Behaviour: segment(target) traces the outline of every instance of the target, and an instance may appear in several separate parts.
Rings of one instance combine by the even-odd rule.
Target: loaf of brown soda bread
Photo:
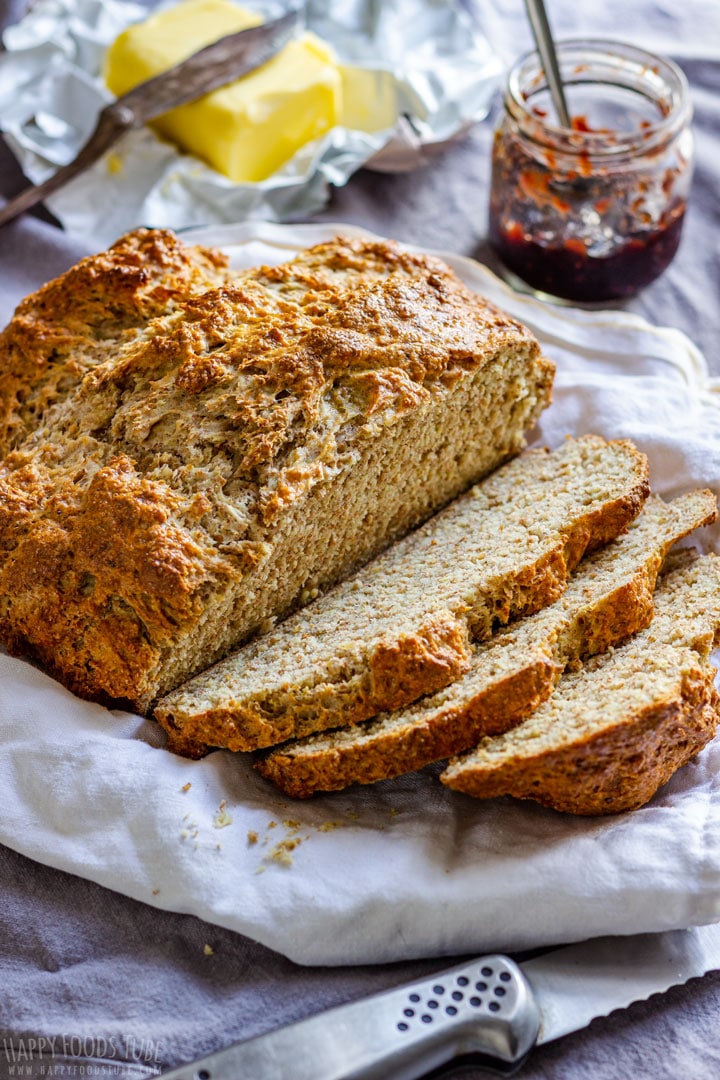
[[[367,560],[523,447],[524,434],[550,400],[553,368],[528,330],[468,290],[439,259],[405,252],[394,243],[337,239],[304,252],[289,263],[231,274],[218,253],[190,250],[166,234],[141,232],[89,260],[23,303],[0,341],[6,458],[0,463],[0,641],[12,652],[30,654],[77,694],[101,700],[124,701],[145,712],[153,700],[217,660],[243,640]]]

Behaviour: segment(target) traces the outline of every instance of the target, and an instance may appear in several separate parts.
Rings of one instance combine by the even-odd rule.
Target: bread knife
[[[101,110],[92,135],[73,160],[42,183],[26,188],[0,209],[0,227],[59,189],[98,160],[123,133],[133,128],[140,127],[171,109],[191,102],[214,90],[247,74],[266,63],[294,36],[302,21],[300,9],[294,8],[279,18],[226,36],[198,51],[168,70],[142,83]]]
[[[164,1080],[375,1080],[414,1080],[460,1056],[477,1055],[479,1065],[506,1076],[520,1066],[533,1048],[586,1026],[590,1021],[720,967],[720,924],[695,929],[633,936],[600,938],[557,949],[518,964],[503,955],[488,955],[412,983],[359,1000],[243,1042],[162,1074]]]

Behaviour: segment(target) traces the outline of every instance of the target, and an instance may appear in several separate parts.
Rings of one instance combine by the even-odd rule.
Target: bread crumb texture
[[[688,493],[669,504],[652,496],[625,534],[582,561],[559,600],[475,648],[468,672],[446,688],[411,706],[359,724],[284,744],[257,761],[256,768],[288,795],[304,798],[320,790],[339,790],[354,782],[369,783],[406,773],[473,747],[483,736],[511,730],[549,697],[564,671],[581,668],[580,659],[602,653],[650,624],[653,613],[653,591],[663,559],[675,542],[716,517],[716,498],[709,490]]]
[[[656,614],[649,626],[623,645],[589,661],[577,671],[564,675],[551,698],[511,732],[483,739],[475,750],[452,761],[440,778],[449,786],[480,798],[509,794],[571,813],[591,815],[622,812],[643,806],[679,767],[687,763],[714,736],[720,717],[720,699],[713,683],[717,672],[708,659],[720,625],[720,557],[710,554],[668,574],[660,581],[655,600]]]
[[[649,493],[647,459],[630,443],[589,436],[568,440],[555,451],[529,451],[504,465],[413,533],[403,538],[356,574],[274,629],[161,700],[155,714],[168,732],[170,747],[184,753],[204,743],[240,750],[255,749],[371,717],[384,710],[397,709],[451,683],[469,669],[473,639],[481,642],[508,619],[536,611],[559,597],[580,557],[610,541],[636,517]]]
[[[392,243],[338,238],[310,249],[284,265],[232,273],[219,252],[184,245],[168,231],[139,229],[24,300],[0,338],[0,579],[0,639],[10,651],[31,653],[73,691],[92,698],[128,701],[140,710],[294,606],[315,596],[522,448],[524,432],[549,402],[553,371],[529,331],[467,289],[439,259],[405,252]],[[427,649],[445,648],[446,626],[433,628]]]

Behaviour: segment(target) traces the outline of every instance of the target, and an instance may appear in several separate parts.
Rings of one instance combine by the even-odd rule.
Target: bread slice
[[[524,722],[507,734],[484,738],[475,750],[452,761],[440,777],[446,785],[482,799],[507,794],[536,801],[564,812],[588,815],[618,813],[643,806],[677,769],[689,761],[714,736],[720,717],[720,700],[714,685],[715,669],[707,660],[720,624],[720,557],[710,554],[672,572],[662,579],[655,596],[655,615],[649,627],[616,650],[592,659],[578,671],[563,676],[551,698]]]
[[[568,575],[584,553],[602,545],[621,532],[640,510],[648,492],[646,459],[630,444],[590,436],[568,440],[556,451],[532,451],[507,464],[414,533],[405,538],[350,579],[266,635],[163,699],[154,713],[169,735],[171,749],[192,754],[202,743],[247,751],[321,730],[358,722],[385,710],[399,708],[454,681],[471,664],[471,639],[486,640],[496,625],[546,606],[562,593]]]
[[[474,746],[482,736],[507,731],[533,712],[549,696],[564,670],[575,660],[602,652],[649,624],[652,616],[652,595],[661,563],[673,543],[716,518],[716,498],[709,490],[685,494],[668,505],[652,496],[624,535],[582,562],[559,600],[476,648],[467,673],[448,687],[410,707],[361,724],[287,743],[273,750],[255,764],[258,771],[288,795],[304,798],[319,790],[339,790],[353,783],[370,783],[405,773]]]
[[[138,282],[156,273],[144,241],[134,255],[98,257],[57,285],[26,301],[4,338],[13,430],[34,429],[0,464],[0,640],[10,651],[29,653],[77,694],[102,700],[122,700],[145,712],[153,700],[228,653],[261,627],[347,574],[521,449],[526,431],[549,402],[553,369],[529,331],[469,290],[439,259],[404,252],[392,242],[335,239],[279,266],[254,268],[197,291],[194,273],[179,270],[172,303],[159,297],[156,315]],[[38,352],[48,326],[56,343],[65,334],[55,382],[55,352]],[[36,382],[34,355],[42,369]],[[172,273],[162,287],[173,289]]]

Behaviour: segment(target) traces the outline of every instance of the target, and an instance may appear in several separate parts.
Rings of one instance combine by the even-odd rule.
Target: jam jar
[[[576,302],[596,302],[630,297],[655,279],[670,263],[678,247],[692,175],[693,150],[689,93],[685,76],[673,62],[626,44],[597,40],[570,40],[558,43],[558,58],[572,126],[562,127],[556,119],[542,65],[536,51],[525,56],[511,69],[504,96],[504,110],[494,134],[489,219],[489,240],[507,270],[537,292]]]

